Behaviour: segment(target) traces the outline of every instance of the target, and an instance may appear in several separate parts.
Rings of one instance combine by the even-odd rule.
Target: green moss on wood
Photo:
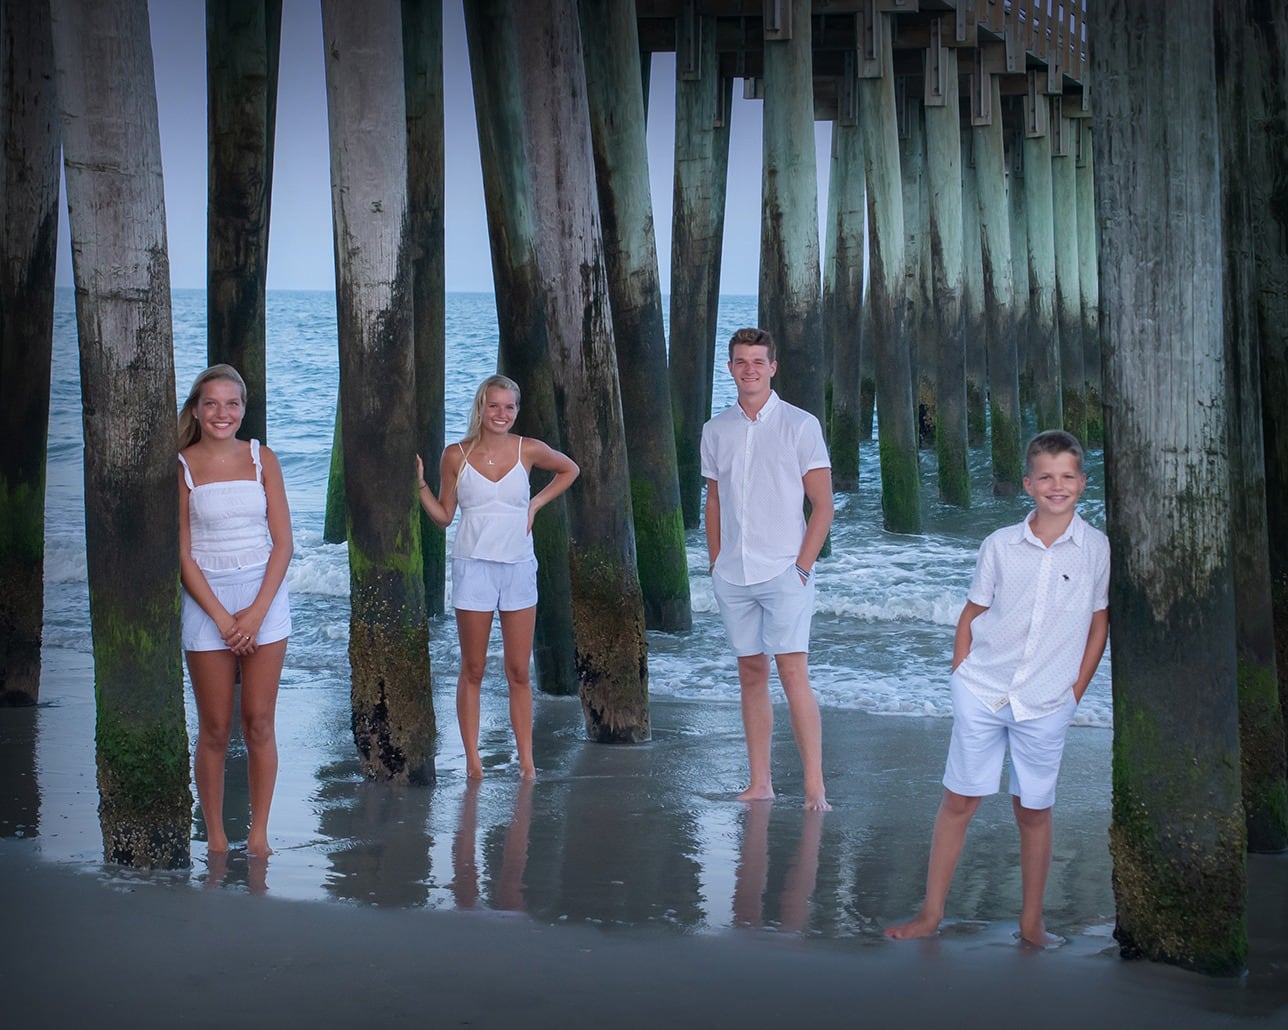
[[[860,424],[855,412],[851,408],[833,409],[830,425],[830,454],[832,462],[833,489],[837,492],[857,492],[859,483],[860,439]]]
[[[11,482],[0,478],[0,569],[14,561],[32,562],[42,560],[44,553],[44,511],[45,485],[42,478],[39,482]]]
[[[1021,492],[1024,468],[1023,449],[1019,424],[1001,411],[999,405],[993,403],[991,410],[993,492],[996,497],[1015,497]]]
[[[1243,806],[1237,802],[1222,811],[1196,809],[1196,800],[1213,796],[1219,789],[1211,780],[1230,779],[1235,770],[1212,769],[1192,755],[1180,753],[1174,742],[1143,709],[1124,713],[1118,705],[1115,712],[1113,815],[1110,831],[1114,892],[1119,916],[1114,934],[1124,957],[1164,962],[1212,975],[1238,975],[1247,960]]]
[[[326,497],[323,536],[324,541],[328,543],[341,543],[347,538],[347,506],[344,482],[344,469],[340,413],[337,406]]]
[[[1246,814],[1248,849],[1257,852],[1278,852],[1288,848],[1288,789],[1285,782],[1284,726],[1279,705],[1278,688],[1274,668],[1240,659],[1238,665],[1241,778],[1243,803]]]
[[[651,732],[648,697],[647,647],[639,588],[629,570],[622,569],[618,554],[598,548],[574,548],[570,557],[576,651],[575,661],[587,735],[594,741],[605,743],[632,743],[650,740]]]
[[[898,533],[921,533],[922,526],[920,472],[916,452],[900,448],[883,436],[879,440],[879,448],[882,488],[882,505],[885,530]]]
[[[351,618],[349,652],[351,670],[352,731],[364,773],[369,779],[414,784],[429,784],[435,779],[433,747],[436,736],[436,722],[432,701],[427,622],[404,609],[396,612],[386,609],[382,620]]]
[[[648,628],[666,631],[687,631],[692,625],[689,584],[683,520],[680,508],[660,502],[652,481],[641,477],[632,477],[631,490],[638,576],[644,605],[645,623]]]
[[[968,379],[966,389],[968,443],[972,447],[982,446],[987,435],[986,399],[983,391],[977,382]]]

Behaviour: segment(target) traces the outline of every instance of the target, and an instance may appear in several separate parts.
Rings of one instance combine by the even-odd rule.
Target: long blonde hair
[[[467,452],[477,443],[481,435],[487,390],[495,388],[504,389],[512,393],[517,407],[521,401],[521,393],[518,384],[504,375],[497,374],[488,377],[481,383],[476,392],[473,403],[467,432],[462,442]]]
[[[212,381],[225,380],[235,383],[239,388],[243,409],[247,401],[247,388],[241,375],[230,365],[221,363],[209,367],[198,374],[186,400],[179,410],[178,419],[178,446],[180,451],[197,442],[201,437],[200,425],[195,410],[204,386]]]

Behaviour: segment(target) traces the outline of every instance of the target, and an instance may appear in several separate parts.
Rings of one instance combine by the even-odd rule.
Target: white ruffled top
[[[267,520],[267,499],[262,483],[262,470],[259,440],[251,439],[250,452],[255,470],[255,480],[236,480],[194,484],[189,466],[181,453],[179,457],[190,492],[188,497],[191,550],[191,557],[203,571],[215,572],[242,569],[266,564],[273,548]]]

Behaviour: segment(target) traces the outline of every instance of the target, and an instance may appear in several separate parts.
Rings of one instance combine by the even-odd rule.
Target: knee
[[[481,686],[487,662],[462,659],[458,679],[458,683],[462,686],[466,686],[477,689]]]
[[[1039,829],[1051,822],[1052,818],[1052,811],[1050,807],[1039,809],[1027,808],[1022,805],[1019,798],[1013,796],[1012,801],[1013,812],[1017,823],[1022,830],[1033,829]]]
[[[942,803],[942,808],[948,815],[958,818],[972,818],[979,806],[981,801],[980,797],[962,795],[946,789]]]
[[[528,664],[507,664],[505,670],[506,677],[511,691],[518,690],[530,689],[530,678]]]
[[[200,723],[198,730],[198,746],[204,749],[226,752],[228,747],[231,735],[231,724],[223,721],[216,723],[207,721]]]
[[[264,715],[244,716],[242,726],[243,736],[248,748],[257,748],[272,744],[275,739],[275,721],[273,715],[271,713]]]

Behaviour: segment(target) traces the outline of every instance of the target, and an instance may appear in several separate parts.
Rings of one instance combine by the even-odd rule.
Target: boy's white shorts
[[[948,789],[963,796],[978,797],[993,794],[999,790],[1003,761],[1009,746],[1010,756],[1009,792],[1019,798],[1022,807],[1038,810],[1052,807],[1067,729],[1078,706],[1071,692],[1064,707],[1048,715],[1032,720],[1016,721],[1009,704],[995,712],[975,696],[954,674],[951,680],[953,708],[953,725],[943,784]]]
[[[712,575],[713,590],[731,646],[736,656],[745,657],[761,654],[772,655],[808,652],[810,630],[815,598],[814,576],[804,585],[792,564],[785,571],[765,582],[745,585],[732,584],[716,573]]]

